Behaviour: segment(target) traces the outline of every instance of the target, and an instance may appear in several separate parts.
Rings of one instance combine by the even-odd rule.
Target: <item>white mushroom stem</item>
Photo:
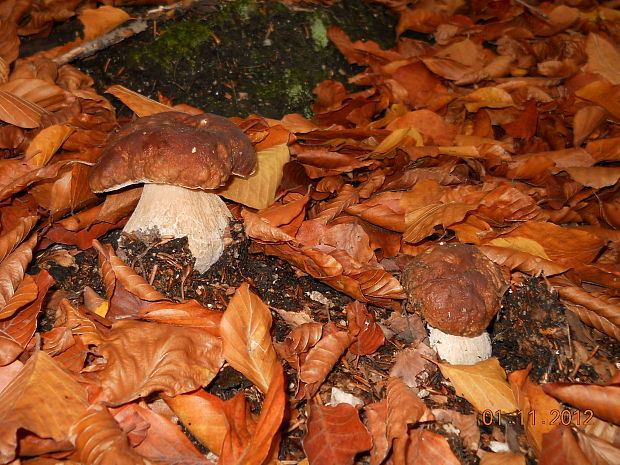
[[[457,336],[445,333],[428,325],[430,346],[435,350],[440,358],[453,365],[472,365],[487,359],[491,356],[492,352],[491,340],[489,334],[485,331],[481,335],[474,337],[469,337]]]
[[[187,236],[189,248],[196,260],[194,268],[202,274],[221,257],[225,247],[224,236],[232,216],[224,201],[216,194],[200,190],[192,190],[170,185],[158,184],[145,184],[141,197],[133,213],[123,229],[125,233],[140,234],[146,234],[156,232],[163,236],[171,236],[178,238]]]

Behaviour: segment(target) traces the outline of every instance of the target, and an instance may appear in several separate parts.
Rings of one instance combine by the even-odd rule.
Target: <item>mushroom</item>
[[[442,359],[452,364],[470,365],[491,357],[491,339],[486,329],[499,310],[501,303],[501,298],[507,287],[507,283],[500,268],[490,260],[475,246],[462,244],[431,246],[407,264],[403,271],[403,285],[407,293],[408,310],[420,313],[425,320],[429,329],[429,338],[431,345]]]
[[[225,117],[209,114],[191,115],[179,112],[165,112],[134,120],[111,137],[89,174],[89,184],[93,192],[101,193],[119,189],[130,185],[144,183],[144,188],[136,208],[123,229],[124,233],[145,234],[156,232],[163,236],[182,237],[187,236],[189,247],[196,260],[194,267],[202,273],[218,260],[224,250],[224,237],[232,215],[223,200],[216,194],[208,191],[221,187],[231,174],[245,176],[252,174],[256,165],[256,154],[251,142],[239,127]]]

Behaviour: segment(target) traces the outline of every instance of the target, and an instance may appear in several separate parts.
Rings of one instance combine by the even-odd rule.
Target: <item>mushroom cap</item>
[[[462,244],[438,245],[431,246],[407,264],[403,272],[402,281],[408,297],[408,309],[422,314],[429,325],[451,335],[469,337],[474,337],[483,333],[499,310],[501,298],[507,284],[500,267],[495,264],[474,246]]]
[[[94,192],[103,192],[118,189],[132,184],[147,183],[169,184],[192,189],[215,189],[223,185],[231,174],[249,176],[255,169],[257,158],[252,143],[239,127],[227,118],[207,113],[194,115],[178,112],[164,112],[137,119],[125,126],[110,137],[98,160],[89,172],[89,185]]]

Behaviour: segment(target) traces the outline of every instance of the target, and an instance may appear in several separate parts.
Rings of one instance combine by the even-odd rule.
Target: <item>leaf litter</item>
[[[196,115],[205,104],[160,91],[156,100],[117,81],[107,90],[60,57],[122,25],[134,14],[176,14],[172,9],[148,10],[130,5],[78,8],[80,1],[55,11],[49,6],[0,9],[4,29],[0,58],[0,167],[0,406],[0,457],[2,461],[89,463],[396,463],[617,463],[620,452],[617,360],[620,354],[618,167],[618,59],[620,15],[607,4],[574,1],[573,6],[516,2],[407,2],[376,0],[374,6],[396,19],[392,45],[351,38],[339,25],[314,23],[356,71],[334,74],[304,90],[316,96],[310,112],[261,115],[261,111],[236,111],[230,115],[261,154],[255,179],[222,190],[233,216],[225,255],[203,276],[195,272],[186,239],[121,236],[119,231],[137,201],[137,191],[96,196],[88,189],[88,172],[109,135],[132,118],[174,109]],[[494,357],[469,367],[441,363],[427,344],[424,323],[406,301],[400,273],[413,258],[435,244],[474,244],[511,278],[501,312],[490,328]],[[77,16],[84,29],[82,38],[20,56],[19,40],[53,31],[53,23]],[[321,15],[332,3],[318,0],[302,6]],[[178,7],[196,16],[201,9],[191,2]],[[236,100],[235,81],[230,81],[225,99]],[[246,2],[246,14],[257,15],[259,3]],[[292,0],[284,8],[301,8]]]

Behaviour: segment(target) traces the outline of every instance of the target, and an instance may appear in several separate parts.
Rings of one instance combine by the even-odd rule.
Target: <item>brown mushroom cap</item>
[[[403,271],[403,285],[407,292],[409,310],[421,313],[429,325],[446,333],[458,336],[471,337],[478,336],[484,332],[499,309],[501,297],[506,287],[506,282],[500,268],[474,246],[462,244],[431,246],[411,261]]]
[[[257,158],[251,142],[239,127],[227,118],[211,114],[191,115],[179,112],[164,112],[135,120],[124,127],[110,138],[99,159],[89,172],[89,185],[94,192],[103,192],[138,183],[152,183],[169,184],[192,189],[215,189],[223,185],[231,174],[247,176],[253,172]]]

